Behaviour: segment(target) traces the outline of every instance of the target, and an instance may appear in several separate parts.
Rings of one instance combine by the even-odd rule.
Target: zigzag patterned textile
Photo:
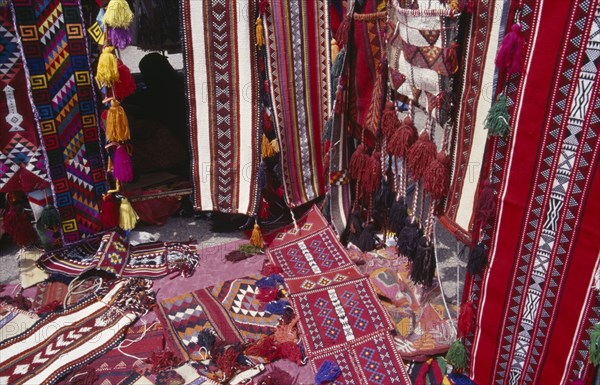
[[[39,147],[35,121],[27,90],[27,82],[17,38],[13,23],[11,8],[6,1],[0,5],[0,58],[0,87],[4,96],[0,103],[0,192],[23,191],[30,191],[44,188],[48,186],[47,175],[43,153]]]
[[[332,361],[340,365],[341,375],[335,380],[334,384],[411,384],[390,332],[394,328],[388,314],[381,304],[368,278],[363,277],[349,258],[334,232],[314,206],[298,223],[299,228],[284,229],[274,239],[267,250],[267,255],[272,263],[282,268],[291,304],[299,318],[301,339],[311,366],[315,374],[324,361]]]
[[[118,281],[100,298],[92,297],[64,311],[50,313],[25,332],[0,344],[0,384],[54,384],[72,370],[93,360],[118,344],[125,334],[127,329],[147,308],[150,298],[143,298],[150,286],[148,281],[130,280],[132,281]],[[131,301],[137,296],[138,303]]]
[[[471,378],[479,384],[569,384],[580,375],[585,383],[591,383],[595,370],[588,360],[588,348],[593,325],[600,320],[600,305],[593,277],[600,264],[600,173],[598,168],[600,155],[600,77],[597,69],[600,64],[600,5],[598,1],[580,0],[541,2],[528,0],[521,2],[520,19],[524,37],[523,74],[509,78],[507,90],[511,115],[511,134],[507,140],[497,138],[489,142],[487,160],[492,186],[498,194],[494,223],[485,229],[490,265],[483,274],[466,283],[465,298],[475,298],[478,328],[466,344],[470,352]],[[517,7],[513,4],[510,21]]]
[[[181,2],[182,25],[187,94],[189,100],[188,119],[190,130],[193,161],[192,172],[194,191],[194,205],[199,210],[254,215],[257,208],[257,173],[260,160],[258,132],[259,128],[258,77],[254,20],[256,19],[254,1],[203,0],[199,1],[185,0]]]
[[[242,343],[257,340],[262,336],[271,334],[280,319],[280,315],[272,314],[264,310],[264,305],[256,297],[258,290],[256,283],[260,276],[250,276],[249,277],[228,281],[196,291],[161,301],[159,305],[159,315],[180,355],[185,360],[200,358],[198,335],[205,329],[213,330],[220,340],[231,344],[240,342]]]
[[[281,155],[281,165],[286,203],[292,208],[316,199],[324,194],[324,188],[322,135],[331,107],[331,91],[329,69],[330,63],[329,40],[328,2],[323,0],[306,2],[299,0],[292,0],[288,2],[272,0],[263,21],[265,28],[268,69],[273,110],[273,120],[277,128]]]
[[[31,98],[46,158],[54,195],[54,201],[61,214],[64,243],[71,243],[102,229],[98,214],[98,200],[107,189],[99,138],[99,128],[85,30],[79,1],[55,0],[34,1],[33,0],[13,1],[17,33],[22,44],[23,58],[28,71]]]

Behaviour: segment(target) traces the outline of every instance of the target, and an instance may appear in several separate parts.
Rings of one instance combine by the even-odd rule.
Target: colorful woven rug
[[[198,341],[198,337],[201,332],[206,329],[214,331],[219,339],[230,344],[241,342],[247,342],[258,339],[262,336],[271,334],[273,329],[279,323],[280,315],[272,314],[264,310],[264,305],[256,297],[258,290],[256,283],[260,276],[252,276],[221,283],[210,287],[161,301],[159,305],[160,318],[179,352],[181,357],[185,360],[201,358]]]
[[[600,109],[598,68],[600,57],[600,5],[598,1],[539,2],[526,0],[521,2],[519,17],[524,39],[523,73],[510,79],[507,87],[512,131],[507,141],[497,138],[490,143],[487,159],[491,184],[498,194],[494,225],[484,229],[489,250],[489,269],[466,285],[465,298],[475,298],[478,326],[473,337],[466,342],[470,352],[471,376],[477,384],[567,384],[581,376],[585,383],[590,383],[596,370],[587,359],[592,326],[600,320],[598,294],[594,287],[594,274],[599,269],[600,232],[600,174],[598,169],[600,149]],[[514,2],[509,20],[517,10]]]
[[[258,76],[256,52],[254,1],[198,1],[186,0],[181,2],[182,27],[187,94],[189,102],[189,122],[193,160],[192,173],[194,192],[194,205],[199,210],[246,214],[252,216],[257,211],[257,173],[260,160],[259,143],[259,129]]]
[[[27,82],[16,32],[14,28],[12,12],[8,2],[3,2],[0,6],[0,59],[0,84],[3,94],[0,104],[0,192],[21,191],[29,191],[43,188],[48,185],[44,156],[39,146],[36,125],[30,100],[27,91]]]
[[[153,242],[131,246],[121,236],[114,232],[109,233],[97,235],[62,248],[50,251],[42,255],[36,264],[49,273],[58,273],[70,276],[77,276],[91,269],[103,270],[121,277],[141,277],[153,279],[160,278],[172,273],[178,272],[187,277],[192,275],[198,263],[197,245],[195,241],[183,242]]]
[[[141,313],[147,311],[151,302],[150,281],[131,280],[117,282],[100,298],[92,298],[62,312],[51,313],[42,319],[24,333],[0,343],[0,382],[4,384],[52,384],[75,368],[89,362],[120,342],[127,329]]]
[[[315,373],[325,361],[332,361],[339,365],[342,373],[336,380],[335,384],[410,384],[390,331],[395,327],[380,302],[368,278],[363,277],[351,261],[331,228],[317,209],[313,207],[298,223],[298,228],[283,229],[273,241],[267,251],[267,255],[272,263],[281,268],[290,294],[290,302],[299,319],[301,337],[309,362]]]
[[[495,58],[501,39],[507,27],[507,19],[508,3],[496,0],[486,0],[478,3],[478,11],[473,13],[466,31],[468,46],[460,66],[462,82],[455,88],[463,102],[457,105],[457,131],[451,147],[454,163],[450,191],[447,198],[445,214],[440,217],[441,223],[463,241],[470,244],[472,234],[473,216],[476,199],[476,193],[480,178],[488,133],[484,126],[484,122],[492,103],[495,87],[494,79],[496,75]]]
[[[64,242],[71,243],[102,229],[98,214],[98,200],[107,189],[99,136],[99,126],[85,30],[79,2],[60,0],[51,0],[42,2],[28,1],[13,2],[16,26],[22,47],[23,59],[28,71],[31,97],[44,150],[54,195],[54,201],[61,214]]]
[[[286,2],[272,0],[263,18],[267,55],[270,91],[273,105],[273,120],[277,129],[281,155],[281,165],[286,203],[292,208],[313,200],[324,194],[323,153],[321,139],[331,106],[331,88],[329,76],[330,57],[329,44],[328,2],[323,0],[308,2],[297,0]]]

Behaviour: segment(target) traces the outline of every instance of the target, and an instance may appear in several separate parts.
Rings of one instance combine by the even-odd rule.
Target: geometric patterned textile
[[[510,3],[499,0],[483,0],[478,3],[478,11],[473,13],[465,34],[468,45],[460,66],[462,83],[455,88],[462,102],[457,105],[457,114],[456,133],[450,150],[453,155],[454,163],[451,185],[447,200],[445,213],[440,217],[441,223],[465,243],[471,243],[473,214],[476,200],[476,193],[482,168],[488,133],[483,123],[492,104],[494,89],[494,78],[496,74],[495,57],[504,32],[507,27],[507,18],[504,11]]]
[[[48,185],[44,157],[38,145],[38,140],[33,112],[27,92],[27,82],[17,38],[14,28],[11,10],[7,2],[2,2],[0,6],[0,92],[2,92],[0,99],[0,192],[19,191],[29,191],[42,188]]]
[[[271,98],[273,107],[273,121],[276,126],[281,153],[281,166],[286,203],[291,208],[304,204],[324,195],[324,188],[322,134],[331,109],[330,58],[328,2],[323,0],[313,1],[292,0],[287,2],[277,1],[269,1],[269,6],[263,17],[267,63]]]
[[[98,200],[106,191],[107,187],[99,137],[99,125],[85,30],[79,1],[53,0],[35,1],[13,1],[16,28],[23,54],[23,60],[27,69],[30,94],[52,184],[55,205],[59,210],[62,221],[62,233],[65,243],[69,244],[102,229],[98,214]]]
[[[256,298],[259,289],[255,283],[261,276],[248,277],[225,282],[200,290],[161,301],[159,305],[159,315],[180,355],[186,360],[200,358],[198,335],[205,329],[213,330],[219,339],[228,343],[247,342],[260,339],[263,335],[270,335],[279,322],[281,316],[264,311],[265,305]]]
[[[0,343],[0,384],[53,384],[76,367],[91,361],[119,343],[128,328],[145,309],[144,303],[149,300],[140,295],[140,290],[149,290],[149,282],[117,281],[102,298],[93,297],[67,310],[51,313],[42,319],[24,333]],[[136,309],[131,308],[130,305],[134,305]]]
[[[299,318],[298,323],[302,342],[311,366],[315,372],[326,359],[338,364],[343,371],[334,384],[406,384],[410,383],[390,332],[394,327],[389,315],[382,306],[368,278],[363,276],[352,262],[319,210],[314,207],[298,221],[299,231],[293,228],[281,231],[265,252],[272,263],[282,268],[292,307]]]
[[[589,384],[596,371],[588,361],[588,348],[593,325],[600,321],[598,294],[594,287],[594,275],[600,265],[600,172],[598,168],[600,155],[600,77],[597,69],[600,64],[600,5],[598,0],[576,0],[549,2],[521,1],[520,16],[524,39],[523,74],[509,79],[506,95],[509,99],[512,132],[507,140],[496,138],[490,142],[488,160],[491,184],[498,194],[494,223],[486,229],[490,264],[482,276],[477,276],[467,283],[465,297],[475,298],[478,328],[467,343],[470,353],[471,376],[478,384],[568,384],[580,375]],[[513,3],[510,20],[517,9]]]
[[[260,159],[259,144],[259,107],[258,98],[259,82],[257,66],[255,26],[256,15],[254,1],[250,0],[240,2],[223,0],[207,1],[183,0],[181,4],[182,32],[188,104],[188,123],[191,135],[192,160],[192,178],[194,190],[194,205],[198,210],[237,213],[253,216],[257,208],[257,178]]]
[[[39,320],[39,316],[37,314],[24,311],[7,304],[0,303],[0,342],[1,342],[18,335],[24,332],[32,326]]]

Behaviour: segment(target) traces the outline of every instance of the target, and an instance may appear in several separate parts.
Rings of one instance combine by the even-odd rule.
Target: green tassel
[[[466,368],[467,362],[467,355],[465,347],[458,338],[451,346],[447,353],[445,358],[448,363],[453,366],[454,369],[462,369]]]
[[[338,54],[336,57],[334,62],[331,68],[331,76],[332,78],[336,78],[340,76],[343,67],[344,57],[345,59],[346,50],[344,47]]]
[[[590,345],[589,349],[590,353],[589,359],[592,364],[596,366],[600,365],[600,322],[594,326],[594,328],[591,333],[590,338]]]
[[[260,254],[262,253],[262,249],[255,246],[251,244],[243,244],[239,246],[239,251],[245,254],[249,254],[253,255]]]
[[[510,115],[508,111],[507,98],[504,94],[499,94],[496,101],[489,111],[484,123],[486,128],[489,129],[488,136],[498,136],[506,139],[510,132],[509,119],[510,121]]]
[[[44,250],[49,250],[51,249],[53,245],[53,241],[48,237],[46,233],[46,229],[43,224],[39,221],[38,221],[35,226],[36,231],[40,240],[41,245]]]
[[[39,218],[38,222],[46,228],[51,229],[55,229],[61,224],[61,220],[60,215],[57,209],[54,205],[50,204],[43,208]]]

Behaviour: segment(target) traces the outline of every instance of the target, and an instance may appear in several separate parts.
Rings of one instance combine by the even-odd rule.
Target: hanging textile
[[[600,176],[598,167],[600,144],[600,109],[598,68],[600,56],[600,5],[598,1],[582,1],[540,2],[527,0],[513,3],[510,16],[520,28],[523,38],[522,71],[507,78],[505,90],[510,113],[510,133],[507,138],[496,137],[489,142],[483,174],[496,193],[497,201],[492,223],[483,226],[481,238],[489,249],[489,268],[466,283],[464,298],[474,298],[478,326],[465,345],[470,351],[470,375],[478,384],[569,384],[580,376],[584,383],[591,383],[595,370],[589,361],[588,352],[591,331],[600,318],[597,292],[594,288],[594,274],[599,269],[600,233]]]
[[[23,59],[28,71],[31,101],[35,107],[34,112],[46,157],[56,206],[60,212],[64,242],[70,243],[102,229],[98,214],[98,200],[107,189],[99,136],[99,127],[85,31],[79,1],[50,0],[43,2],[14,2],[16,28],[22,45]]]
[[[291,209],[324,195],[324,188],[322,134],[331,106],[330,98],[331,94],[329,79],[330,55],[329,45],[328,6],[327,1],[306,2],[297,0],[291,2],[269,1],[269,8],[264,15],[265,44],[267,51],[270,93],[272,101],[274,121],[278,134],[279,145],[281,153],[281,166],[286,203]]]
[[[0,192],[32,191],[48,186],[47,175],[43,153],[39,147],[33,112],[27,90],[27,82],[17,38],[13,23],[13,17],[8,1],[0,4],[0,57],[0,85],[3,96],[0,106]]]
[[[187,94],[189,102],[189,125],[191,134],[192,162],[192,175],[194,191],[194,205],[199,210],[254,215],[257,208],[257,176],[260,157],[258,141],[260,106],[256,101],[258,97],[258,74],[255,48],[256,40],[254,22],[254,2],[250,0],[245,3],[225,1],[200,1],[184,0],[181,9]]]

